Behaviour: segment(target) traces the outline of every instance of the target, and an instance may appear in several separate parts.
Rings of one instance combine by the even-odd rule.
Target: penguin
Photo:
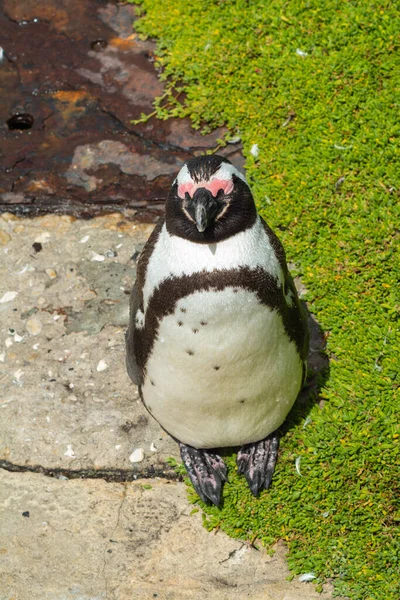
[[[270,486],[278,454],[279,429],[296,400],[305,378],[309,339],[306,316],[287,266],[284,249],[277,237],[257,212],[253,197],[244,175],[225,158],[217,155],[206,155],[188,160],[179,171],[166,200],[165,217],[157,224],[138,259],[136,280],[131,294],[129,326],[126,335],[126,363],[129,376],[138,387],[141,399],[148,411],[179,444],[182,460],[197,493],[204,502],[220,505],[223,486],[227,479],[227,468],[217,449],[238,446],[237,463],[239,472],[245,476],[251,491],[255,496]]]

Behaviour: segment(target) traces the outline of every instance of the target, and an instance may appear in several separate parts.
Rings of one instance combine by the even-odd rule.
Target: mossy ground
[[[289,563],[294,573],[313,572],[319,582],[333,576],[337,594],[348,595],[352,600],[399,599],[398,507],[399,454],[398,445],[399,379],[399,179],[399,12],[395,2],[303,1],[251,0],[142,0],[143,17],[135,26],[140,33],[158,38],[157,65],[163,68],[163,78],[168,80],[166,93],[155,105],[159,118],[189,115],[195,127],[210,128],[224,124],[243,140],[248,178],[261,213],[282,238],[289,260],[295,262],[308,291],[307,301],[327,336],[330,372],[320,392],[319,401],[291,412],[291,425],[281,444],[281,453],[271,490],[254,499],[236,470],[234,456],[228,458],[230,473],[222,509],[202,505],[207,528],[219,527],[233,536],[270,544],[282,537],[290,547]],[[300,458],[300,476],[295,468],[295,458]],[[259,146],[257,157],[250,152],[255,143]]]

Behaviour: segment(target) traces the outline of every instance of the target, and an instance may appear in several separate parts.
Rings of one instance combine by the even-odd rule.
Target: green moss
[[[159,118],[190,115],[194,126],[206,130],[224,124],[243,140],[247,174],[262,214],[281,237],[290,260],[295,261],[308,291],[308,303],[326,333],[330,359],[330,374],[321,392],[323,407],[314,403],[305,422],[306,413],[291,414],[292,426],[283,439],[272,489],[254,500],[243,479],[237,475],[234,457],[228,458],[230,473],[222,510],[203,506],[206,527],[219,527],[233,536],[270,544],[282,537],[290,547],[289,563],[294,573],[313,571],[320,582],[327,577],[334,577],[336,594],[346,594],[353,600],[390,600],[400,596],[398,572],[399,547],[395,542],[400,518],[395,489],[399,476],[398,425],[399,403],[399,221],[399,83],[398,6],[392,2],[307,1],[245,0],[142,0],[144,16],[136,25],[138,32],[159,38],[157,64],[162,67],[167,91],[154,105]],[[296,472],[294,462],[300,456],[301,477]],[[251,154],[252,145],[258,144],[258,157]]]

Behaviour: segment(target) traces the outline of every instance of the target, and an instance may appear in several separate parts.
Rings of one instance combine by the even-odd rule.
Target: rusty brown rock
[[[42,212],[65,212],[85,216],[118,210],[135,209],[139,220],[152,221],[163,212],[163,204],[174,174],[187,159],[207,149],[215,148],[225,132],[223,128],[204,136],[192,129],[188,120],[172,119],[165,123],[152,119],[146,124],[133,125],[132,120],[151,112],[154,97],[163,93],[163,88],[153,64],[155,45],[152,41],[141,41],[131,28],[136,12],[132,5],[99,2],[94,0],[27,0],[23,2],[4,0],[0,10],[0,24],[4,57],[0,65],[0,142],[2,178],[0,184],[0,209],[30,215]],[[229,146],[221,152],[230,154],[239,166],[242,161],[236,147]]]

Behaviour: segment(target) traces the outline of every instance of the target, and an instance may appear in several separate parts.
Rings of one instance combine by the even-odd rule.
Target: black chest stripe
[[[206,271],[165,279],[154,292],[151,297],[145,315],[145,328],[135,330],[135,351],[137,364],[143,374],[150,354],[157,336],[160,322],[163,318],[173,313],[179,300],[197,291],[222,291],[225,287],[230,287],[247,290],[255,293],[261,303],[279,312],[282,316],[284,327],[289,338],[295,343],[301,358],[305,360],[308,348],[308,336],[306,319],[294,288],[293,307],[287,307],[282,288],[278,287],[276,279],[259,267],[254,269],[242,267],[237,269],[227,270]],[[134,321],[134,314],[130,317]]]

